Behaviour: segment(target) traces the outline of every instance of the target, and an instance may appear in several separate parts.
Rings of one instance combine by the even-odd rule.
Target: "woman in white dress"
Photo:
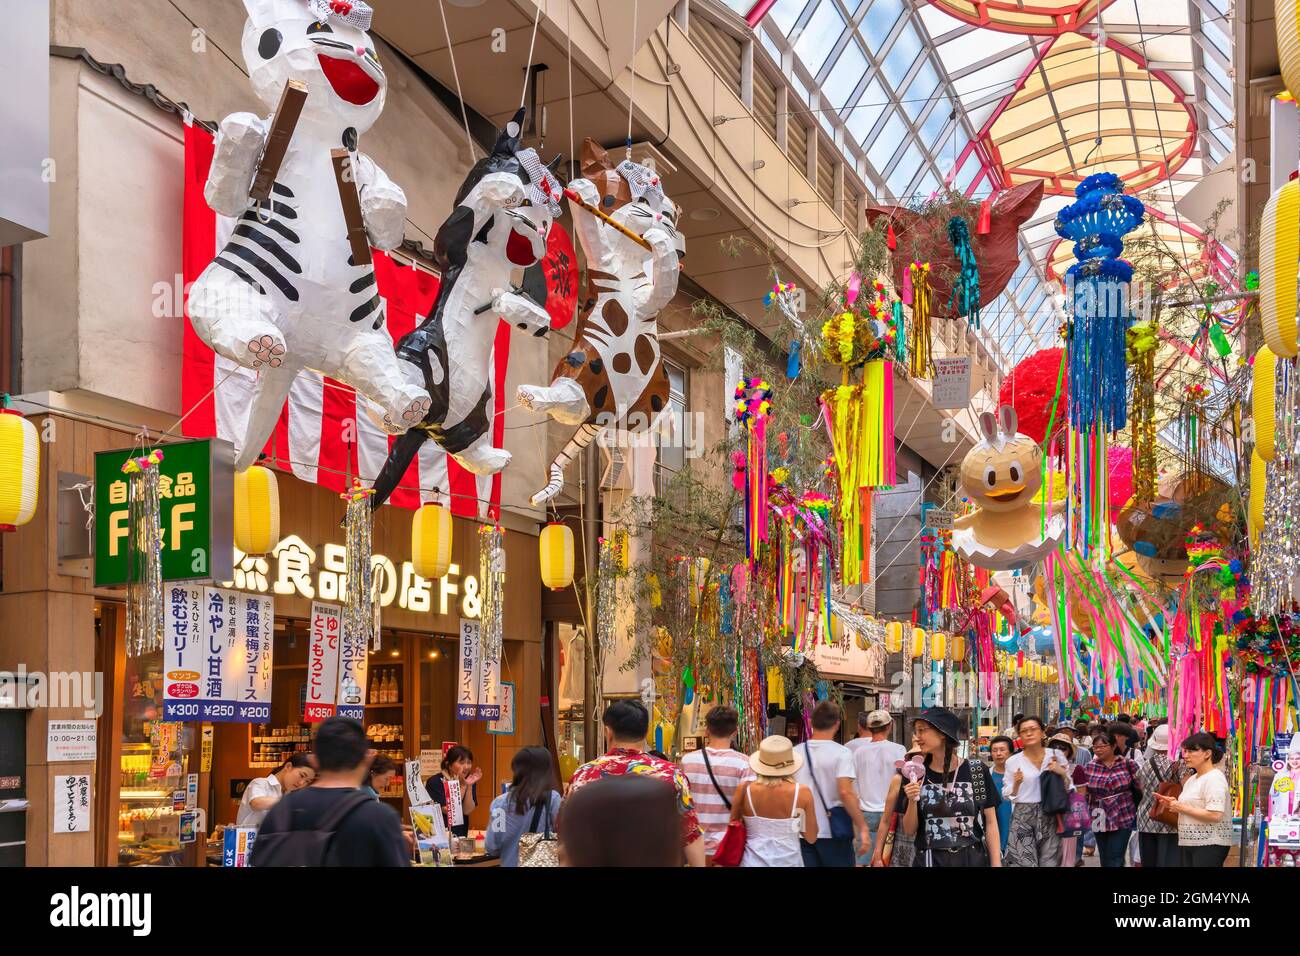
[[[799,843],[800,837],[812,845],[817,839],[817,824],[812,792],[794,781],[793,777],[802,765],[803,759],[794,749],[791,741],[785,736],[770,736],[763,740],[758,751],[748,758],[757,779],[741,784],[733,799],[731,820],[744,820],[746,832],[745,850],[740,865],[744,867],[800,867],[804,864]]]

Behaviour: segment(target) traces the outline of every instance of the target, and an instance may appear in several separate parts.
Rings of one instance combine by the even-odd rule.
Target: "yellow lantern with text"
[[[1290,358],[1297,356],[1297,279],[1300,272],[1300,230],[1296,227],[1300,219],[1300,180],[1291,180],[1276,191],[1267,201],[1261,218],[1259,238],[1259,308],[1264,337],[1269,348],[1277,357]]]
[[[443,505],[430,503],[422,506],[413,514],[411,534],[411,555],[415,572],[425,579],[435,579],[443,577],[447,572],[451,563],[453,532],[453,521],[451,511]]]
[[[1266,344],[1257,351],[1253,365],[1252,414],[1255,433],[1255,451],[1265,461],[1273,461],[1275,454],[1275,425],[1276,421],[1275,400],[1277,357]]]
[[[932,659],[937,660],[941,660],[945,659],[947,651],[947,635],[942,632],[935,632],[931,637],[930,646]]]
[[[891,621],[886,624],[885,631],[885,643],[887,652],[892,653],[899,653],[903,650],[904,638],[904,626],[901,622]]]
[[[568,587],[572,584],[574,575],[574,537],[571,529],[563,522],[550,522],[543,528],[539,537],[539,561],[542,584],[552,590],[560,590]]]
[[[5,407],[0,415],[0,531],[12,531],[30,521],[37,505],[40,473],[40,442],[36,427],[20,413]]]
[[[254,464],[247,469],[236,473],[234,477],[234,544],[240,551],[250,555],[262,555],[270,553],[280,539],[280,513],[277,478],[271,469]]]
[[[1295,0],[1274,0],[1274,15],[1277,47],[1281,74],[1289,92],[1300,97],[1300,3]]]
[[[927,636],[924,630],[919,627],[915,627],[912,632],[909,647],[909,657],[913,659],[918,659],[924,656],[926,646]]]

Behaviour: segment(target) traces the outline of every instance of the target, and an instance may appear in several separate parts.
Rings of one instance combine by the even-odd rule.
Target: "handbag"
[[[746,826],[743,820],[733,820],[728,822],[726,830],[715,850],[713,858],[713,865],[724,867],[739,867],[743,857],[747,836]]]
[[[548,795],[546,804],[539,803],[534,811],[528,832],[519,837],[519,867],[558,867],[558,841],[551,829],[551,815]],[[537,832],[537,825],[544,810],[545,812],[545,826],[543,831]]]
[[[1069,802],[1069,809],[1061,816],[1062,836],[1080,835],[1090,830],[1091,814],[1086,795],[1077,791],[1072,791],[1068,794]]]
[[[813,765],[809,743],[805,740],[805,748],[810,776],[812,780],[820,802],[827,815],[830,824],[831,838],[842,840],[854,838],[854,829],[851,817],[843,806],[828,807],[821,790]]]
[[[1041,811],[1046,815],[1056,815],[1065,813],[1071,808],[1067,790],[1064,782],[1060,776],[1051,770],[1045,769],[1040,772],[1039,778]]]
[[[1168,808],[1168,803],[1155,799],[1149,809],[1149,819],[1174,828],[1178,827],[1178,813]],[[1179,763],[1172,764],[1172,775],[1162,780],[1156,788],[1155,793],[1176,799],[1181,796],[1183,787],[1180,781]]]

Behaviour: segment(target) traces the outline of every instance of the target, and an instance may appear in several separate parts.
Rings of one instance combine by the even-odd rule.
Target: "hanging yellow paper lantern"
[[[546,587],[552,590],[560,590],[568,587],[573,583],[574,569],[574,537],[571,529],[563,522],[551,522],[544,527],[539,536],[539,559],[542,583]]]
[[[964,635],[958,634],[952,635],[952,658],[954,662],[964,661],[966,656],[966,639]]]
[[[37,505],[40,470],[39,437],[35,426],[16,410],[4,408],[0,417],[0,531],[12,531],[30,521]]]
[[[1249,526],[1253,538],[1257,538],[1264,526],[1264,515],[1266,484],[1266,464],[1258,455],[1258,445],[1252,455],[1250,469]]]
[[[1016,676],[1016,659],[1011,655],[1006,655],[1003,660],[1003,673],[1009,678]]]
[[[646,577],[646,584],[650,606],[658,610],[662,605],[662,594],[658,577],[656,573],[649,573]]]
[[[1275,454],[1275,380],[1277,356],[1265,344],[1256,352],[1253,368],[1252,410],[1255,434],[1255,450],[1264,461],[1273,461]]]
[[[260,465],[254,465],[243,471],[236,473],[234,479],[234,543],[239,550],[250,555],[262,555],[270,553],[280,539],[280,513],[277,478],[272,470]]]
[[[930,643],[932,659],[941,661],[946,658],[947,644],[947,635],[942,632],[936,632],[932,635]]]
[[[1275,28],[1281,75],[1289,91],[1295,95],[1300,96],[1300,4],[1293,0],[1275,0],[1274,9]]]
[[[1266,204],[1261,221],[1259,246],[1260,312],[1265,341],[1277,357],[1291,358],[1297,355],[1297,278],[1300,271],[1300,230],[1296,227],[1300,219],[1300,180],[1290,180],[1271,196]]]
[[[904,638],[904,630],[905,626],[902,622],[893,621],[886,623],[885,634],[885,641],[887,653],[899,653],[903,650]]]
[[[909,648],[909,657],[913,659],[918,659],[924,656],[926,647],[927,637],[926,632],[921,627],[915,627],[912,632]]]
[[[447,572],[451,563],[453,532],[453,519],[449,509],[439,504],[424,504],[413,514],[411,536],[411,555],[415,572],[425,579],[442,578]]]

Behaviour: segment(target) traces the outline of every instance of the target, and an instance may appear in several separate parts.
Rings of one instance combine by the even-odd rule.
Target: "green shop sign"
[[[222,582],[233,578],[233,445],[218,438],[158,446],[164,455],[160,465],[160,522],[163,542],[161,560],[164,581],[198,580]],[[94,485],[95,515],[94,586],[127,585],[130,576],[128,548],[131,533],[129,511],[129,476],[122,472],[122,466],[130,458],[148,453],[137,448],[96,453]]]

